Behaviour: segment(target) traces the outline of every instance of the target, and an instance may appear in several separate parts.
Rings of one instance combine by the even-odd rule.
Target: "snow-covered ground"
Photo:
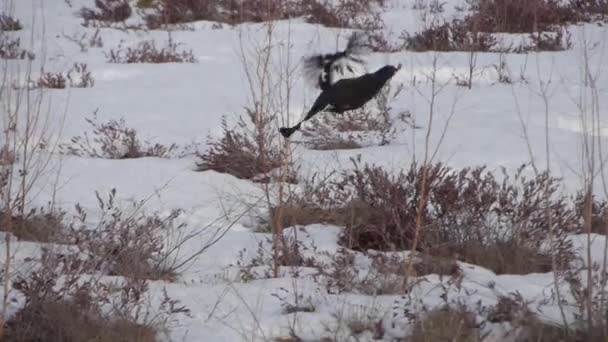
[[[530,150],[537,165],[544,167],[549,156],[552,172],[564,178],[565,193],[580,189],[581,143],[584,133],[579,102],[588,105],[589,90],[584,86],[583,40],[589,53],[588,69],[598,77],[600,134],[605,143],[608,137],[608,92],[607,27],[590,24],[571,27],[573,46],[569,51],[503,55],[514,82],[510,84],[499,83],[495,67],[499,62],[499,54],[479,53],[472,90],[456,85],[455,76],[468,73],[468,53],[423,53],[403,52],[369,55],[369,70],[388,63],[404,65],[391,82],[392,87],[402,83],[406,86],[393,105],[395,111],[410,110],[421,129],[407,129],[391,144],[344,151],[312,151],[294,143],[294,160],[302,180],[316,172],[327,173],[352,167],[350,158],[360,155],[363,161],[398,171],[423,154],[431,88],[429,77],[436,62],[436,80],[445,85],[436,97],[434,126],[430,139],[432,151],[442,138],[435,158],[454,167],[487,165],[491,171],[504,167],[510,171],[531,160]],[[187,145],[195,142],[201,151],[205,149],[208,135],[219,136],[222,115],[240,114],[249,102],[249,92],[239,54],[239,31],[261,40],[265,32],[262,23],[212,28],[212,22],[195,22],[192,30],[172,30],[172,39],[193,51],[197,64],[109,64],[105,54],[121,45],[130,46],[142,40],[155,39],[161,46],[168,38],[166,31],[100,29],[104,47],[92,47],[85,51],[64,36],[92,35],[96,29],[83,27],[74,13],[83,5],[92,6],[93,0],[15,0],[15,15],[24,25],[24,30],[10,33],[39,54],[34,64],[43,62],[45,71],[65,71],[77,62],[86,63],[95,80],[94,88],[49,90],[49,112],[54,136],[60,143],[91,130],[85,119],[96,110],[100,122],[122,118],[143,137],[157,143]],[[170,331],[172,341],[221,341],[264,340],[289,335],[291,326],[302,340],[317,340],[329,333],[341,312],[354,315],[372,315],[383,321],[386,339],[405,336],[410,328],[401,317],[402,296],[369,296],[349,294],[330,294],[312,277],[286,277],[239,282],[234,266],[245,248],[244,262],[255,255],[260,243],[265,243],[269,235],[256,232],[251,214],[237,220],[225,236],[192,263],[175,283],[152,282],[151,293],[159,293],[164,286],[171,297],[181,300],[191,311],[191,317],[183,317]],[[57,205],[70,211],[76,203],[93,212],[97,206],[95,190],[103,194],[116,187],[120,201],[127,202],[149,198],[146,211],[184,209],[183,219],[194,231],[227,214],[215,227],[225,226],[253,203],[255,210],[263,210],[260,200],[264,193],[260,185],[213,171],[195,172],[195,156],[169,159],[147,158],[124,160],[97,159],[56,154],[34,192],[33,204],[44,205],[53,197]],[[472,303],[495,304],[498,296],[517,291],[548,321],[560,322],[560,314],[555,302],[547,301],[553,288],[553,274],[497,275],[480,267],[463,264],[464,278],[461,289],[448,288],[450,298]],[[285,42],[289,33],[292,56],[296,59],[314,52],[329,52],[345,44],[347,33],[294,20],[277,22],[277,42]],[[391,32],[415,31],[421,28],[412,0],[393,0],[383,16]],[[304,245],[316,245],[316,252],[337,253],[340,228],[314,225],[299,228],[298,237]],[[440,304],[446,280],[430,275],[410,295],[431,306]],[[298,80],[293,89],[289,115],[295,122],[314,100],[317,91]],[[294,293],[311,302],[316,311],[283,314],[282,301],[293,301]],[[36,252],[36,244],[19,242],[15,256],[18,263]],[[184,254],[210,241],[211,229],[184,246]],[[593,258],[601,261],[605,237],[593,236]],[[575,247],[586,249],[585,237],[574,236]],[[547,89],[549,109],[545,107],[540,89]],[[546,156],[545,133],[550,134],[550,155]],[[452,8],[458,1],[447,1],[446,9]]]

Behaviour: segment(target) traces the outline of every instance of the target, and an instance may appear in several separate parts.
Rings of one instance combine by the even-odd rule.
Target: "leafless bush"
[[[56,72],[44,72],[40,77],[36,83],[36,87],[39,88],[58,89],[62,89],[66,88],[67,81],[63,73],[59,72],[55,73]]]
[[[127,0],[95,0],[95,9],[93,9],[86,7],[81,8],[79,14],[85,21],[85,26],[90,25],[90,22],[98,21],[105,22],[122,22],[128,19],[132,15],[132,10]]]
[[[127,159],[147,157],[170,158],[177,152],[178,147],[175,143],[168,146],[157,143],[153,144],[138,137],[136,129],[128,128],[124,119],[117,120],[111,120],[105,123],[99,123],[96,110],[92,118],[84,119],[93,127],[92,135],[92,139],[86,131],[83,136],[76,136],[71,138],[71,142],[67,144],[61,144],[59,147],[61,152],[65,154],[85,157],[111,159]]]
[[[511,84],[513,81],[509,73],[509,72],[504,54],[500,53],[502,54],[499,54],[499,63],[492,65],[495,70],[498,76],[498,82],[501,83],[507,84]]]
[[[31,60],[35,59],[35,53],[31,52],[20,47],[20,38],[11,39],[0,30],[0,59],[26,59]]]
[[[151,8],[155,6],[156,4],[156,0],[137,0],[136,5],[138,8],[143,9]]]
[[[413,265],[415,274],[409,274],[402,256],[394,253],[388,255],[384,253],[368,253],[364,255],[370,260],[369,267],[362,267],[354,264],[356,253],[347,249],[341,249],[338,253],[330,256],[332,261],[327,265],[318,266],[328,292],[333,293],[358,293],[370,295],[404,294],[405,278],[437,274],[443,276],[451,276],[457,279],[461,277],[461,270],[454,259],[424,255],[414,261]]]
[[[569,290],[574,302],[568,304],[573,305],[576,309],[574,316],[576,320],[575,332],[574,336],[579,337],[579,341],[595,341],[606,340],[608,337],[608,332],[606,328],[606,319],[608,314],[606,311],[605,299],[608,295],[608,291],[606,288],[606,282],[607,276],[604,261],[592,261],[590,265],[584,265],[588,260],[583,261],[581,257],[576,266],[568,270],[565,274],[565,279],[569,286]],[[563,331],[558,330],[557,333],[563,333]],[[591,205],[591,203],[586,203],[586,205]]]
[[[18,277],[13,283],[13,288],[25,296],[25,306],[6,322],[5,338],[9,341],[48,341],[52,342],[67,341],[132,341],[149,342],[156,341],[159,336],[167,327],[172,316],[179,314],[188,314],[188,309],[168,297],[166,291],[157,312],[152,313],[145,296],[148,289],[147,282],[131,278],[113,283],[103,282],[95,278],[85,276],[87,270],[76,254],[58,254],[45,249],[39,266],[29,274]]]
[[[463,21],[455,19],[450,22],[444,22],[440,24],[433,22],[430,26],[419,32],[413,35],[405,34],[402,38],[405,42],[404,44],[406,48],[415,51],[480,51],[484,52],[493,51],[496,47],[496,39],[490,34],[479,31],[468,25]]]
[[[531,49],[535,51],[561,51],[570,49],[572,46],[571,33],[565,29],[557,29],[551,32],[546,32],[534,34],[529,35],[532,41],[532,45]]]
[[[557,193],[559,181],[545,174],[530,178],[525,177],[521,168],[512,178],[505,174],[503,181],[499,181],[482,167],[454,170],[441,164],[428,165],[428,204],[423,213],[425,225],[421,231],[419,248],[427,254],[448,259],[454,258],[486,267],[498,273],[512,273],[549,272],[552,266],[551,259],[552,253],[556,253],[559,267],[567,267],[572,254],[566,233],[576,231],[577,222],[575,213],[567,199]],[[368,166],[361,167],[355,162],[355,169],[342,174],[339,179],[317,187],[309,187],[301,197],[286,202],[286,208],[292,208],[284,212],[286,222],[294,224],[329,223],[347,227],[341,238],[341,245],[356,250],[402,250],[411,248],[415,230],[414,222],[418,214],[418,200],[422,170],[414,164],[408,170],[393,176],[380,168]],[[549,228],[546,222],[545,195],[550,197],[550,210],[555,227],[560,227],[551,248],[543,249]],[[549,194],[545,193],[545,184],[549,189]]]
[[[18,31],[22,29],[23,27],[20,21],[19,20],[14,18],[10,15],[4,14],[6,13],[1,13],[0,16],[0,31]]]
[[[178,51],[179,44],[174,42],[170,36],[166,46],[159,49],[154,41],[146,41],[140,42],[135,48],[129,47],[125,48],[119,47],[117,50],[111,49],[108,55],[108,62],[113,63],[195,63],[196,59],[193,54],[192,50],[186,51]]]
[[[597,15],[599,19],[605,19],[608,14],[608,0],[570,0],[569,5],[574,12],[587,14],[590,16],[586,19],[593,19],[593,15]]]
[[[47,209],[41,207],[32,209],[24,216],[13,216],[9,218],[5,217],[6,213],[0,213],[0,222],[4,222],[11,221],[10,228],[10,233],[14,235],[21,240],[41,242],[46,243],[50,242],[55,243],[61,243],[66,241],[68,232],[65,220],[65,212],[57,209]],[[0,230],[4,230],[8,227],[3,223]]]
[[[526,302],[518,291],[505,296],[499,296],[497,304],[488,308],[484,308],[481,313],[487,322],[496,323],[508,323],[514,328],[509,337],[513,337],[515,341],[535,341],[546,342],[553,341],[576,342],[603,340],[601,331],[595,326],[591,333],[582,329],[584,327],[578,325],[573,329],[569,329],[561,325],[544,322],[534,313],[529,309],[530,301]]]
[[[313,0],[296,0],[282,1],[274,0],[268,1],[264,0],[242,1],[236,0],[230,1],[208,0],[160,0],[155,5],[156,11],[145,18],[149,28],[155,29],[167,24],[173,24],[203,20],[216,21],[224,23],[235,24],[246,22],[259,22],[300,17],[304,17],[308,22],[320,24],[331,27],[372,28],[382,25],[380,17],[375,12],[377,6],[384,6],[385,0],[344,0],[337,2]]]
[[[67,74],[67,78],[69,82],[71,87],[82,88],[93,87],[95,82],[93,77],[91,73],[87,68],[87,64],[83,63],[74,63],[74,67],[69,70]]]
[[[566,23],[570,20],[575,21],[576,17],[573,14],[563,2],[555,0],[472,0],[470,3],[473,13],[467,17],[466,21],[470,22],[474,21],[478,26],[480,31],[489,32],[528,33],[535,32],[549,31],[555,27]]]
[[[429,311],[415,323],[412,335],[405,340],[411,342],[427,342],[442,341],[465,342],[479,342],[484,339],[477,323],[475,314],[463,306],[454,307],[446,306]]]
[[[94,87],[94,79],[90,71],[87,70],[87,65],[84,63],[74,63],[74,65],[67,73],[59,72],[45,72],[41,74],[38,80],[32,83],[32,87],[36,88],[59,89],[64,89],[68,86],[78,88]]]
[[[68,40],[77,44],[80,48],[80,52],[87,52],[89,48],[95,48],[93,47],[99,48],[103,47],[103,40],[100,34],[100,29],[98,28],[93,35],[89,37],[88,33],[86,31],[79,36],[75,33],[71,36],[64,33],[61,35]]]
[[[242,116],[235,128],[229,128],[225,116],[222,121],[223,135],[219,140],[209,139],[209,148],[204,152],[198,154],[197,171],[213,170],[222,173],[227,173],[241,179],[249,179],[260,182],[266,183],[275,178],[272,173],[283,165],[279,148],[271,143],[269,127],[271,123],[271,118],[265,118],[265,122],[256,122],[259,128],[252,132],[247,129],[247,125]],[[248,117],[255,122],[256,116],[252,109],[248,109]],[[286,181],[295,183],[295,175],[291,175]]]
[[[184,228],[185,224],[176,224],[176,219],[182,212],[175,210],[165,217],[158,214],[148,215],[141,212],[142,203],[136,203],[131,210],[125,210],[116,206],[115,199],[116,191],[112,189],[107,199],[103,199],[97,194],[98,201],[102,215],[100,222],[93,228],[87,227],[87,213],[77,206],[78,220],[71,228],[71,240],[75,242],[80,251],[89,258],[84,261],[92,270],[104,272],[102,274],[123,276],[138,279],[151,279],[174,280],[177,275],[177,271],[171,263],[170,253],[173,252],[167,244],[171,236],[179,236],[179,231]]]
[[[598,234],[606,234],[606,227],[608,224],[608,200],[597,200],[594,195],[590,196],[580,191],[574,198],[575,208],[580,227],[579,233],[584,233],[585,213],[586,206],[590,206],[590,217],[588,218],[590,221],[590,232]]]

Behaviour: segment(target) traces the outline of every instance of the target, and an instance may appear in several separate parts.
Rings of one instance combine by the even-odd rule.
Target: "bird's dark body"
[[[342,113],[349,110],[360,108],[376,96],[382,88],[394,75],[401,68],[388,65],[383,67],[372,73],[367,73],[358,77],[345,78],[335,81],[335,75],[340,75],[344,77],[346,72],[354,74],[355,66],[364,64],[363,60],[358,57],[368,50],[363,35],[354,32],[349,39],[345,50],[334,53],[317,55],[306,58],[304,62],[304,69],[309,79],[322,91],[302,121],[292,127],[283,127],[279,129],[281,134],[287,138],[300,128],[302,122],[308,120],[319,112],[324,110],[337,113]]]
[[[340,80],[323,92],[319,97],[323,101],[327,101],[331,111],[341,113],[345,111],[360,108],[376,96],[389,79],[394,75],[397,69],[391,66],[386,66],[373,73],[354,78]]]
[[[399,69],[396,67],[388,65],[381,68],[375,72],[352,78],[342,79],[333,84],[322,91],[307,114],[303,121],[308,120],[320,111],[325,110],[337,113],[342,113],[346,111],[360,108],[376,96],[382,88],[394,75]],[[280,131],[283,136],[288,137],[300,128],[300,123],[295,126],[290,128],[281,128]]]

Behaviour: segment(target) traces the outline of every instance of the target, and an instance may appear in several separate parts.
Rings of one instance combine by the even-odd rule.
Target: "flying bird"
[[[278,130],[285,138],[289,138],[294,132],[300,129],[302,123],[308,120],[321,111],[327,111],[341,114],[346,111],[360,108],[376,96],[383,87],[395,74],[401,67],[401,63],[397,66],[387,65],[371,73],[365,73],[361,76],[355,77],[359,68],[364,67],[365,63],[361,56],[371,50],[365,43],[362,35],[355,32],[349,39],[345,50],[330,54],[320,54],[306,58],[304,62],[304,70],[308,80],[314,82],[321,92],[304,118],[298,123],[291,127],[282,127]],[[351,73],[354,77],[344,77]]]

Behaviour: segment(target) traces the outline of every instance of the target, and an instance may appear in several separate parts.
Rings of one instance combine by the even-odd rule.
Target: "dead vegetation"
[[[21,342],[38,341],[63,342],[96,341],[129,341],[150,342],[157,341],[168,327],[171,317],[180,314],[188,314],[189,310],[177,301],[170,298],[166,292],[159,306],[154,308],[154,314],[145,294],[149,289],[146,281],[128,277],[123,281],[108,282],[95,277],[87,276],[88,268],[75,254],[56,253],[50,250],[44,250],[40,263],[31,273],[19,276],[12,282],[13,289],[20,292],[25,298],[25,305],[5,323],[3,340]]]
[[[106,22],[110,23],[123,22],[129,18],[132,14],[132,8],[127,0],[94,0],[95,8],[82,7],[79,13],[79,16],[84,19],[84,26],[89,26],[93,23],[98,22]]]
[[[0,13],[0,31],[6,32],[7,31],[18,31],[22,29],[23,27],[20,21],[12,16],[5,13]]]
[[[223,134],[219,139],[208,138],[209,148],[204,152],[198,154],[197,171],[213,170],[217,172],[230,174],[241,179],[249,179],[257,182],[266,183],[276,179],[278,175],[272,174],[284,164],[279,146],[273,143],[271,128],[272,117],[264,116],[260,121],[253,110],[247,108],[247,117],[250,121],[255,122],[253,130],[249,129],[245,119],[241,117],[234,128],[229,127],[225,116],[222,121]],[[295,175],[291,174],[285,181],[295,183]]]
[[[469,14],[460,19],[435,19],[427,22],[423,30],[412,35],[405,32],[401,35],[403,48],[415,51],[454,51],[505,52],[524,53],[532,51],[561,51],[571,48],[570,34],[567,29],[567,25],[598,20],[604,20],[608,15],[608,2],[604,0],[573,0],[569,1],[547,0],[472,0],[467,1]],[[527,34],[529,42],[517,46],[498,46],[494,33],[512,33]],[[425,9],[431,14],[440,14],[444,11],[441,7]]]
[[[61,243],[67,241],[67,224],[65,221],[65,212],[57,209],[41,207],[32,209],[23,216],[17,215],[11,215],[9,218],[6,213],[0,213],[0,230],[11,233],[20,240],[41,242],[44,243]]]
[[[119,46],[116,50],[113,49],[107,54],[109,63],[153,63],[157,64],[162,63],[195,63],[196,59],[193,54],[192,50],[178,50],[180,44],[174,42],[170,36],[164,47],[158,48],[153,40],[140,42],[134,47],[128,47],[124,48]]]
[[[83,63],[74,63],[73,67],[66,72],[43,72],[35,82],[29,82],[33,88],[60,89],[64,89],[68,87],[73,88],[84,88],[93,87],[95,83],[92,73],[88,69],[87,64]]]
[[[21,43],[20,38],[11,38],[5,34],[0,30],[0,59],[26,59],[31,60],[35,59],[35,54],[32,52],[25,49],[21,48]]]
[[[172,238],[180,237],[180,231],[185,228],[185,224],[177,224],[176,220],[181,212],[177,210],[173,211],[168,215],[148,214],[141,212],[142,203],[136,203],[129,211],[116,206],[116,191],[112,189],[107,198],[102,198],[97,194],[102,219],[92,228],[87,226],[87,213],[77,206],[78,213],[76,222],[71,227],[70,238],[77,246],[81,253],[87,257],[83,262],[92,270],[114,276],[122,276],[137,279],[146,279],[171,281],[177,277],[178,270],[174,266],[173,260],[170,255],[173,251],[172,246],[168,246]]]
[[[155,143],[140,139],[136,130],[128,127],[124,119],[116,120],[111,120],[104,123],[100,123],[97,117],[97,110],[91,118],[85,118],[86,122],[93,128],[91,136],[86,131],[83,136],[78,136],[72,137],[70,143],[59,144],[60,151],[64,154],[84,157],[110,159],[128,159],[148,157],[169,158],[175,156],[179,156],[177,144],[166,145]]]
[[[202,20],[214,21],[233,25],[248,22],[260,22],[302,17],[309,23],[315,23],[330,27],[367,28],[378,27],[382,25],[381,20],[377,14],[377,8],[384,6],[385,0],[345,0],[336,2],[313,0],[298,0],[280,1],[276,0],[232,1],[206,0],[160,0],[156,1],[140,1],[141,7],[154,9],[152,13],[148,14],[145,18],[148,28],[156,29],[166,25],[192,22]]]
[[[513,175],[504,174],[502,182],[483,167],[455,170],[441,164],[434,164],[428,168],[428,204],[422,214],[425,223],[418,249],[426,254],[451,260],[455,259],[483,266],[497,273],[524,274],[532,272],[548,272],[553,268],[552,256],[556,256],[559,268],[566,268],[572,255],[566,236],[580,225],[575,211],[568,199],[558,194],[559,180],[544,174],[529,178],[525,176],[523,166]],[[286,224],[328,223],[346,227],[340,240],[341,246],[360,251],[374,250],[389,251],[410,249],[414,236],[422,169],[414,164],[409,169],[393,175],[378,167],[362,165],[355,161],[355,168],[340,175],[336,180],[306,184],[302,195],[293,197],[286,203],[283,215]],[[548,249],[544,244],[551,228],[546,224],[545,198],[549,198],[550,215],[555,228],[553,244]]]
[[[370,252],[364,254],[370,262],[369,267],[362,267],[355,264],[355,258],[358,252],[354,252],[347,249],[342,249],[335,255],[331,256],[332,262],[328,265],[318,265],[319,272],[324,276],[324,282],[328,293],[358,293],[372,296],[402,294],[406,292],[404,285],[409,277],[421,277],[431,274],[436,274],[442,276],[448,276],[458,280],[461,276],[461,270],[454,259],[450,259],[428,255],[422,255],[414,261],[413,266],[415,274],[410,274],[402,254],[393,253],[389,254]]]
[[[431,342],[440,341],[463,342],[481,342],[483,337],[476,321],[475,313],[462,306],[456,307],[444,306],[424,313],[423,317],[416,321],[412,335],[405,340],[408,342]]]

